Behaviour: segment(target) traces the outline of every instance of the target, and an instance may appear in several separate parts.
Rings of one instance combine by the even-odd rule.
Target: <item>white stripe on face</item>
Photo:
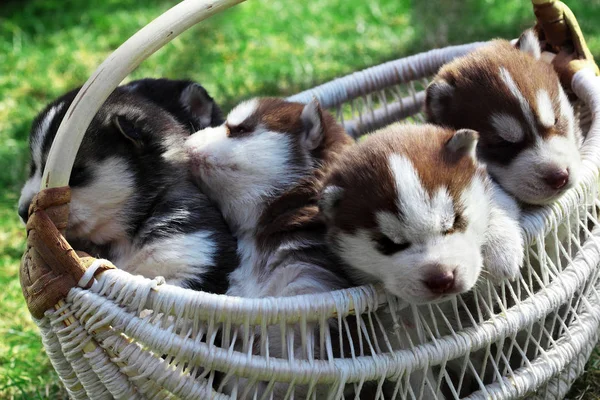
[[[537,93],[536,99],[537,103],[537,108],[539,120],[542,126],[546,128],[550,128],[554,126],[555,122],[555,116],[553,108],[552,102],[548,93],[546,90],[540,89]]]
[[[404,157],[394,153],[389,159],[390,167],[395,181],[398,206],[402,215],[402,219],[385,212],[378,213],[377,218],[381,231],[391,239],[398,242],[408,241],[432,232],[438,233],[452,227],[454,220],[454,208],[453,201],[446,188],[441,188],[432,194],[428,193],[424,187],[411,161]]]
[[[532,110],[528,102],[523,95],[519,90],[515,82],[510,74],[504,67],[500,67],[500,76],[503,81],[513,96],[517,99],[519,103],[524,116],[530,127],[533,134],[537,135],[535,120]]]
[[[500,113],[491,115],[490,120],[492,126],[498,134],[501,137],[505,140],[514,143],[519,142],[524,139],[525,134],[522,127],[521,123],[513,116],[509,114],[505,113]]]
[[[42,162],[42,150],[46,137],[48,133],[53,120],[60,111],[61,111],[65,104],[64,102],[63,102],[53,107],[48,111],[39,125],[36,132],[33,136],[32,146],[32,157],[35,165],[39,168],[41,168]]]
[[[241,103],[237,106],[228,114],[227,119],[227,123],[233,126],[236,126],[243,123],[247,119],[255,112],[258,106],[258,99],[253,99]]]

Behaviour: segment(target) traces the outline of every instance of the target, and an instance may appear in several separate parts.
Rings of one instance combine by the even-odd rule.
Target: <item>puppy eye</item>
[[[245,134],[250,132],[251,130],[248,126],[242,125],[239,125],[235,126],[228,126],[228,128],[230,136],[244,135]]]
[[[559,120],[558,116],[557,118],[556,116],[554,123],[554,125],[557,125]]]
[[[462,214],[458,213],[460,214],[456,214],[454,218],[454,222],[452,227],[442,232],[444,236],[445,235],[448,235],[453,233],[457,231],[461,231],[465,229],[466,227],[466,221],[463,217]]]
[[[407,249],[411,246],[411,242],[396,243],[388,237],[384,235],[382,235],[373,240],[376,244],[377,250],[381,253],[385,255],[392,255],[396,253]]]
[[[121,116],[117,116],[114,120],[114,123],[118,130],[128,139],[132,141],[137,145],[142,139],[139,132],[134,123]]]

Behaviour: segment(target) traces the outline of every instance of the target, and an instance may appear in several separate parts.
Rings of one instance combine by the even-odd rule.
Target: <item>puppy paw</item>
[[[524,246],[520,230],[517,225],[517,229],[511,229],[512,232],[507,232],[501,235],[495,235],[494,240],[491,240],[483,246],[482,253],[484,261],[484,267],[488,273],[490,280],[494,283],[500,283],[507,279],[512,281],[518,277],[523,263]]]
[[[520,211],[515,200],[497,186],[491,186],[492,192],[492,202],[489,223],[482,251],[484,267],[488,273],[491,280],[495,283],[500,283],[506,279],[513,280],[518,277],[521,268],[523,264],[524,252],[524,242],[520,225],[519,220]]]

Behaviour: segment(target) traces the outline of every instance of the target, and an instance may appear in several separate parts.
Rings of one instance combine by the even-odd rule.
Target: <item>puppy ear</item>
[[[314,150],[320,145],[323,139],[324,135],[322,116],[322,110],[317,99],[313,97],[313,99],[307,104],[304,107],[301,114],[301,119],[304,129],[304,135],[302,139],[303,147],[309,150]]]
[[[438,78],[429,84],[426,90],[425,106],[427,115],[431,122],[441,119],[444,113],[449,106],[455,89],[452,85],[445,80]]]
[[[193,127],[198,130],[211,126],[219,125],[223,122],[222,119],[220,110],[212,98],[202,86],[196,83],[190,83],[181,93],[179,100],[181,104],[196,120],[200,126]]]
[[[479,137],[478,132],[470,129],[460,129],[454,133],[454,134],[446,144],[446,148],[455,159],[459,159],[464,156],[468,156],[475,160],[476,158],[476,147]]]
[[[529,29],[524,31],[516,42],[515,47],[537,59],[540,59],[541,55],[541,48],[538,36],[533,29]]]
[[[318,204],[320,212],[324,215],[327,220],[331,220],[334,218],[336,209],[343,195],[343,190],[340,186],[331,185],[325,187],[321,192],[320,198]]]
[[[137,147],[141,147],[143,143],[143,129],[140,125],[139,122],[127,117],[123,115],[115,115],[112,120],[112,121],[116,128],[120,131],[123,136],[129,140]]]

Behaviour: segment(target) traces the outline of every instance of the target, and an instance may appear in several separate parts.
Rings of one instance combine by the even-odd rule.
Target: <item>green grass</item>
[[[226,110],[240,100],[255,95],[288,95],[351,72],[389,60],[432,48],[498,37],[514,37],[532,23],[532,13],[527,0],[402,1],[398,0],[338,0],[308,1],[252,0],[193,28],[156,53],[131,75],[131,79],[146,77],[192,78],[202,83]],[[57,398],[63,395],[42,348],[37,331],[24,305],[18,281],[18,263],[24,247],[24,232],[16,217],[15,207],[20,187],[26,175],[28,130],[32,119],[45,103],[71,88],[82,84],[104,58],[132,34],[173,5],[175,1],[153,0],[21,0],[5,1],[0,6],[0,286],[0,398]],[[596,2],[571,1],[594,54],[600,59],[600,4]],[[600,397],[598,357],[590,362],[591,371],[578,383],[576,396],[591,399]]]

